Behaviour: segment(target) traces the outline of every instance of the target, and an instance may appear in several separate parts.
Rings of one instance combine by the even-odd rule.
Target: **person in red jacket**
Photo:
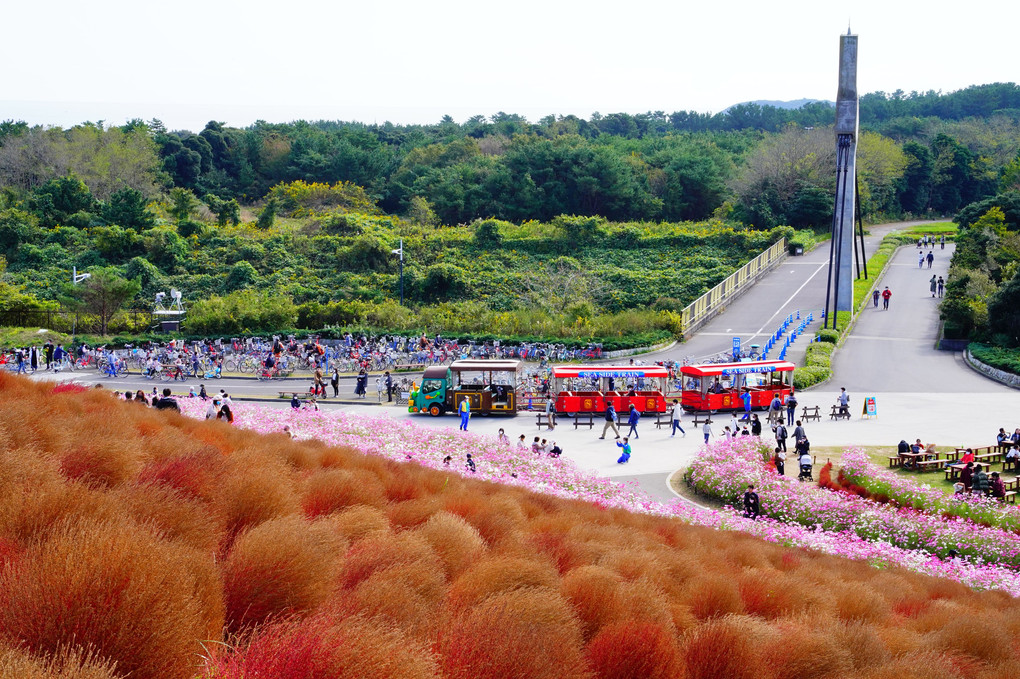
[[[882,293],[883,303],[883,307],[886,311],[889,307],[889,302],[892,295],[890,290],[887,285]]]

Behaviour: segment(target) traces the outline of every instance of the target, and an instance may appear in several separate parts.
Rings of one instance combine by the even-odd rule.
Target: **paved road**
[[[754,343],[763,344],[789,314],[813,312],[816,319],[809,327],[805,337],[796,341],[786,355],[788,359],[796,360],[803,355],[813,330],[821,327],[821,311],[824,307],[829,248],[827,243],[802,256],[789,257],[703,327],[688,341],[671,349],[642,356],[647,361],[668,359],[681,360],[686,356],[694,362],[731,349],[733,336],[740,336],[745,346]],[[929,222],[902,222],[871,226],[865,240],[865,250],[868,255],[872,254],[883,237],[891,231]],[[775,353],[769,358],[776,358],[779,354]]]
[[[980,375],[965,365],[960,352],[938,351],[934,346],[938,331],[938,299],[931,296],[929,282],[932,275],[947,277],[949,262],[955,246],[948,243],[945,250],[936,249],[933,267],[917,267],[918,249],[911,247],[901,248],[896,254],[880,284],[889,287],[893,294],[889,310],[884,310],[881,300],[877,308],[869,304],[861,314],[851,334],[833,361],[833,384],[858,393],[866,391],[929,393],[960,392],[983,393],[995,392],[1008,393],[1013,391]]]

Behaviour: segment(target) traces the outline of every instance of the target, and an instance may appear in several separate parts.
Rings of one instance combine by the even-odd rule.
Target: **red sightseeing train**
[[[632,403],[641,413],[662,413],[667,411],[666,393],[669,373],[666,368],[659,366],[553,366],[551,373],[550,395],[555,399],[556,412],[569,414],[591,412],[596,413],[605,412],[608,403],[612,403],[618,413],[626,413]]]

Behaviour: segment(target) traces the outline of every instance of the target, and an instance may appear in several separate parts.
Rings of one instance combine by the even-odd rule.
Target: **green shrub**
[[[838,342],[840,334],[837,330],[826,328],[822,328],[816,334],[816,336],[820,342],[834,344]]]
[[[831,377],[831,371],[829,368],[820,366],[809,366],[795,369],[794,374],[793,381],[795,389],[802,390],[824,381]]]
[[[970,343],[969,349],[975,359],[994,368],[1020,375],[1020,348],[1007,348],[999,346],[991,346],[979,343]]]

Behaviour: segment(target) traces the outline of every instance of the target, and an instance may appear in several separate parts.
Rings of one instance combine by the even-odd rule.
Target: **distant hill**
[[[755,100],[746,102],[742,102],[729,107],[721,113],[724,113],[737,106],[754,104],[760,106],[769,106],[781,109],[791,110],[795,110],[812,103],[823,103],[834,107],[834,102],[826,100],[811,99],[804,98],[800,99],[787,101],[771,100]]]

